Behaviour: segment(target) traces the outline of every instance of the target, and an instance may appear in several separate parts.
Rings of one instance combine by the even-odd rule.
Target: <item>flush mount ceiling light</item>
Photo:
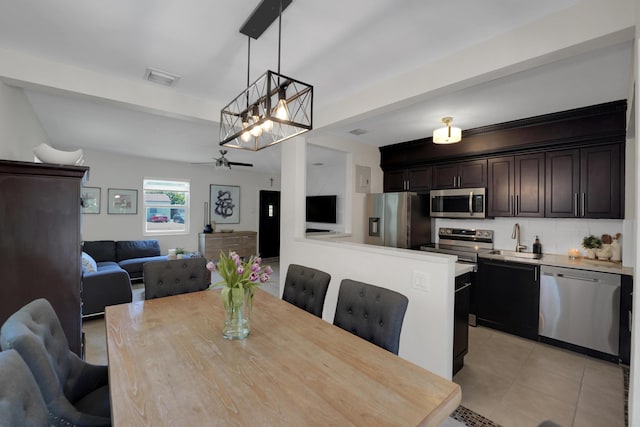
[[[438,144],[449,144],[456,143],[461,141],[462,132],[460,128],[451,126],[452,117],[445,117],[441,119],[445,127],[439,128],[433,131],[433,143]]]
[[[313,86],[280,74],[281,29],[282,11],[290,4],[292,0],[262,0],[239,31],[248,36],[248,47],[247,88],[221,110],[220,119],[220,145],[228,147],[257,151],[306,132],[312,129]],[[278,71],[267,71],[253,83],[249,85],[250,38],[257,39],[276,18],[279,18],[278,39]]]

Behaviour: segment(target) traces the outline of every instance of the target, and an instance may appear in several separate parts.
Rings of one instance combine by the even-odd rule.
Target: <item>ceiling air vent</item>
[[[368,133],[368,131],[363,129],[358,128],[350,131],[348,132],[350,133],[357,136],[362,135]]]
[[[144,79],[154,83],[170,87],[175,86],[180,78],[180,76],[172,73],[153,68],[147,68],[145,72]]]

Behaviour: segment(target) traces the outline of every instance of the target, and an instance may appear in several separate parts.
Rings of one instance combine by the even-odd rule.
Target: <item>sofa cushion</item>
[[[83,273],[87,273],[96,272],[97,270],[97,265],[95,260],[89,255],[85,252],[82,252],[82,269]]]
[[[115,243],[116,253],[115,261],[120,262],[120,261],[138,258],[160,256],[161,252],[159,242],[156,240],[137,240],[133,241],[119,241]]]
[[[97,265],[97,271],[117,271],[122,270],[122,269],[118,263],[117,263],[109,261],[105,262],[98,262]]]
[[[143,265],[148,262],[163,261],[167,261],[167,256],[165,255],[156,256],[139,258],[128,259],[121,261],[118,263],[120,267],[129,273],[131,279],[141,279],[143,276]]]
[[[104,240],[100,241],[85,241],[83,244],[83,251],[89,255],[97,262],[112,261],[116,261],[116,242],[112,240]]]

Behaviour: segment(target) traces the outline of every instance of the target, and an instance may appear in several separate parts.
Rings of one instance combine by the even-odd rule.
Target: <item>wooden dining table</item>
[[[328,426],[438,426],[457,408],[461,398],[461,391],[458,385],[331,324],[261,290],[255,294],[251,316],[251,333],[245,340],[226,340],[221,334],[224,312],[219,289],[198,292],[108,307],[105,313],[113,426]]]

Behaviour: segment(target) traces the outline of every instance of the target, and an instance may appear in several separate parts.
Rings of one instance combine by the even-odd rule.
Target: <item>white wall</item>
[[[34,161],[33,148],[48,140],[47,136],[35,115],[22,89],[13,87],[0,82],[0,159],[23,161]]]
[[[454,257],[393,248],[383,248],[355,243],[324,240],[303,239],[304,216],[306,145],[300,137],[282,144],[282,163],[291,166],[282,170],[281,222],[290,226],[281,228],[280,287],[282,293],[287,266],[294,263],[318,268],[329,273],[332,277],[325,301],[323,319],[329,322],[333,321],[340,281],[345,278],[362,281],[398,291],[408,297],[409,302],[402,329],[399,355],[404,358],[450,380],[452,368],[454,283],[455,269]],[[356,147],[362,144],[350,143],[353,148],[350,159],[348,192],[356,202],[364,195],[354,193],[355,164],[369,163],[366,153],[372,151],[365,147]],[[418,272],[427,276],[429,292],[417,290],[412,287],[413,272]],[[359,214],[353,217],[354,230],[364,227],[364,217],[358,208]]]
[[[383,192],[383,172],[380,166],[380,153],[378,148],[349,139],[327,135],[313,135],[308,138],[309,143],[345,152],[346,156],[345,175],[345,189],[346,193],[344,210],[345,220],[345,232],[352,236],[342,239],[358,243],[364,243],[365,229],[366,193],[356,193],[356,165],[365,166],[371,168],[371,193]]]
[[[240,224],[218,224],[217,229],[226,229],[258,231],[259,190],[280,190],[280,177],[276,175],[259,174],[252,172],[248,168],[222,169],[215,168],[211,165],[193,165],[185,163],[134,157],[93,150],[84,150],[85,165],[90,167],[89,179],[85,185],[89,187],[101,187],[101,213],[96,215],[83,215],[82,236],[83,240],[131,240],[153,238],[159,240],[163,254],[168,248],[181,247],[194,251],[198,249],[198,234],[204,229],[204,201],[209,202],[209,184],[240,185]],[[143,230],[145,218],[142,201],[142,187],[144,178],[163,178],[191,181],[191,226],[189,234],[183,235],[150,237],[143,234]],[[107,213],[107,188],[138,189],[138,215],[111,215]],[[270,178],[275,180],[271,188]]]
[[[307,169],[306,192],[307,196],[324,195],[336,195],[336,224],[307,222],[305,227],[341,232],[345,232],[345,223],[351,219],[346,217],[346,161],[347,153],[335,150],[331,150],[321,147],[308,147],[307,162],[309,166]],[[321,152],[327,150],[334,152],[330,154],[331,164],[320,162],[322,165],[314,165],[313,159],[314,157],[310,151],[317,151]]]

